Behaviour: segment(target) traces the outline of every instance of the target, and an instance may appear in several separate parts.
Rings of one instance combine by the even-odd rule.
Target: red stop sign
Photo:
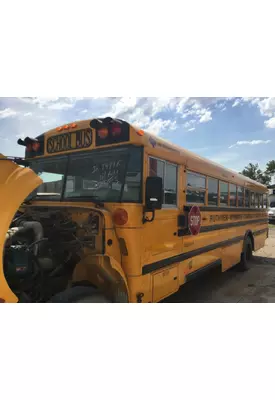
[[[201,215],[200,210],[198,206],[192,206],[192,207],[188,215],[188,226],[190,231],[192,235],[198,235],[200,231],[201,225]]]

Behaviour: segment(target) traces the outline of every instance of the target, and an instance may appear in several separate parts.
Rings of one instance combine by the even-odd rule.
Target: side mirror
[[[145,200],[146,208],[149,211],[158,210],[162,209],[163,199],[163,182],[162,178],[158,177],[147,177],[146,182]]]

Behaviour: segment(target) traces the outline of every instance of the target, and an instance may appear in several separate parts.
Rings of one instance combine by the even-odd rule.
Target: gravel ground
[[[252,303],[256,302],[260,303],[264,302],[275,303],[275,228],[269,229],[269,237],[264,248],[255,253],[249,270],[245,272],[238,272],[235,267],[224,273],[217,271],[213,271],[207,276],[200,278],[195,281],[186,284],[175,294],[164,300],[164,302],[181,303],[189,302],[190,303],[214,303],[235,303],[239,302]]]

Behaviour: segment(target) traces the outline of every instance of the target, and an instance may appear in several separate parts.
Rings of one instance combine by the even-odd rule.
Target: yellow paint
[[[175,266],[175,267],[167,269],[161,272],[159,272],[153,275],[153,302],[157,302],[174,293],[178,290],[179,286],[178,271],[178,266]]]
[[[10,289],[5,279],[2,260],[3,260],[3,253],[5,240],[5,236],[13,217],[26,197],[37,187],[42,183],[42,180],[31,170],[27,168],[23,168],[17,165],[13,162],[9,160],[0,160],[0,205],[1,215],[0,222],[1,220],[0,239],[0,286],[0,298],[11,303],[17,302],[18,299]],[[0,159],[5,157],[0,153]]]

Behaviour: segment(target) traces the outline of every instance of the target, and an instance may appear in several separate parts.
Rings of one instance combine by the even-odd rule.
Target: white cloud
[[[177,105],[176,109],[177,113],[183,113],[184,110],[186,106],[187,105],[190,98],[188,97],[184,97],[183,99],[182,97]]]
[[[258,102],[257,103],[261,113],[264,116],[272,117],[275,113],[275,97],[270,97],[260,100],[258,98]]]
[[[0,119],[9,118],[9,117],[13,117],[17,114],[16,111],[13,110],[9,108],[4,108],[6,109],[0,110]]]
[[[252,146],[254,145],[267,144],[271,142],[271,140],[254,140],[250,141],[238,141],[234,144],[228,147],[231,148],[238,146],[245,145],[252,145]]]
[[[235,107],[241,104],[241,100],[237,98],[232,105],[232,107]]]
[[[166,120],[158,119],[156,120],[152,120],[146,128],[146,130],[150,133],[158,135],[159,133],[165,129],[168,130],[175,130],[176,128],[176,121]]]
[[[184,119],[188,117],[193,118],[193,124],[206,122],[212,120],[211,110],[208,108],[211,106],[215,106],[218,101],[224,108],[225,102],[225,98],[192,98],[186,97],[182,98],[176,97],[161,97],[157,98],[153,97],[144,98],[128,97],[122,97],[118,98],[107,98],[110,109],[99,115],[102,117],[111,116],[127,120],[133,124],[145,128],[149,126],[159,126],[160,122],[154,123],[156,115],[163,112],[175,112],[178,116],[173,123],[173,129],[176,129],[179,118]],[[164,120],[162,116],[156,120]],[[193,127],[188,124],[188,128]]]
[[[60,102],[56,103],[54,103],[47,106],[48,109],[53,110],[65,110],[70,109],[74,107],[74,103]]]
[[[178,99],[177,98],[165,97],[161,97],[157,98],[153,98],[152,103],[152,116],[153,116],[165,110],[170,110],[175,108],[178,101]]]
[[[32,112],[27,112],[22,115],[26,116],[24,117],[31,116],[34,114]]]
[[[58,98],[60,97],[23,97],[19,99],[21,100],[21,101],[31,105],[36,105],[42,108],[43,107],[48,106],[50,103],[55,102],[60,99]]]
[[[216,107],[218,109],[222,109],[226,106],[226,102],[222,101],[223,102],[217,102]]]
[[[187,128],[185,129],[192,127],[192,124],[193,126],[196,122],[196,120],[194,119],[192,119],[188,121],[183,125],[185,127],[183,128]]]
[[[82,114],[89,112],[88,111],[88,109],[84,109],[79,112]]]
[[[137,98],[135,97],[121,97],[118,102],[114,103],[112,107],[110,112],[106,113],[107,114],[103,116],[107,116],[111,115],[114,117],[120,117],[120,115],[122,115],[132,110],[137,104]]]
[[[275,128],[275,117],[274,117],[270,118],[271,119],[265,121],[265,126],[268,128]]]
[[[19,98],[22,102],[31,106],[35,106],[39,108],[45,108],[53,110],[60,110],[73,108],[77,101],[81,100],[84,98],[82,97],[31,97],[21,97],[23,98]]]
[[[211,120],[212,120],[211,111],[209,111],[205,110],[204,114],[201,117],[199,121],[199,122],[204,123],[202,122],[207,122]]]
[[[255,98],[243,98],[243,101],[249,102],[253,105],[257,105],[259,109],[262,116],[269,117],[269,119],[264,122],[265,126],[268,128],[275,128],[275,97],[261,98],[253,97]]]
[[[194,126],[193,128],[188,129],[188,131],[194,131],[195,130]]]
[[[129,122],[137,126],[144,127],[149,125],[150,121],[151,120],[149,116],[144,114],[144,109],[143,109],[139,107],[137,108],[135,108],[133,112],[129,114]]]

